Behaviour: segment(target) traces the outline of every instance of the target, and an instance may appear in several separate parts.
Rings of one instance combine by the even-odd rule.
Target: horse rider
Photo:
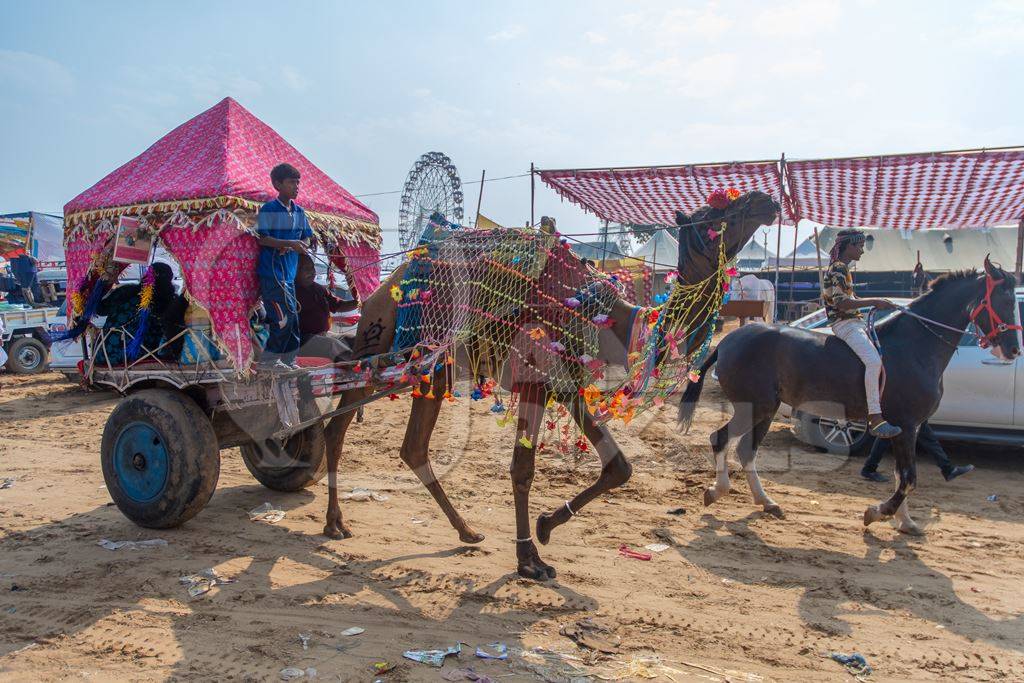
[[[843,340],[862,361],[865,367],[864,381],[869,417],[868,421],[870,433],[879,438],[890,439],[899,435],[902,429],[886,422],[881,414],[879,385],[882,369],[881,357],[870,338],[866,324],[859,308],[872,307],[881,310],[892,310],[896,305],[884,298],[861,299],[855,295],[849,265],[863,256],[866,239],[864,233],[855,229],[844,229],[838,233],[830,254],[830,263],[824,278],[823,297],[827,315],[835,336]]]

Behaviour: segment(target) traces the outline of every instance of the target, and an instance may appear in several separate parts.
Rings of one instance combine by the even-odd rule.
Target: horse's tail
[[[683,394],[679,404],[678,421],[684,433],[689,431],[698,401],[702,392],[707,370],[717,361],[718,353],[718,347],[706,358],[703,364],[699,369],[699,377],[697,381],[689,384]]]

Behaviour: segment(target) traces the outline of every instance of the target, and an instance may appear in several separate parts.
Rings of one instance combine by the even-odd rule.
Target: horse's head
[[[721,240],[725,241],[726,259],[731,259],[749,240],[760,226],[773,224],[780,209],[779,204],[764,192],[751,191],[731,201],[723,208],[703,207],[688,215],[680,211],[676,211],[676,221],[679,228],[679,248],[678,269],[680,281],[686,283],[698,282],[712,274],[719,266],[718,259]]]
[[[971,318],[983,336],[980,343],[983,347],[991,345],[993,354],[1005,360],[1013,359],[1021,354],[1019,330],[1016,313],[1015,277],[990,261],[987,255],[984,263],[985,293],[971,313]]]

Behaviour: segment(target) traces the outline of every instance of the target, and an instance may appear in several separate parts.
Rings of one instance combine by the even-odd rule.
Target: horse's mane
[[[931,280],[928,285],[928,291],[926,295],[939,290],[950,283],[975,278],[980,274],[976,268],[971,268],[948,272]]]

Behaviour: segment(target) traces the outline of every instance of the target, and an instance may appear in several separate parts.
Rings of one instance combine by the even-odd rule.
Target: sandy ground
[[[464,546],[397,456],[409,399],[372,405],[346,445],[344,486],[369,486],[390,496],[386,502],[347,502],[343,510],[357,537],[337,542],[321,537],[327,487],[296,494],[273,493],[255,484],[235,451],[224,451],[219,488],[204,512],[180,529],[156,532],[135,527],[114,508],[104,487],[98,457],[102,427],[117,397],[84,393],[53,374],[24,379],[0,375],[0,478],[14,477],[14,484],[0,491],[0,678],[7,680],[277,679],[284,667],[315,668],[322,680],[371,681],[374,660],[398,664],[383,681],[439,681],[461,666],[500,680],[568,680],[570,676],[639,681],[643,666],[663,680],[801,681],[846,680],[852,676],[824,654],[860,651],[874,668],[873,680],[1024,680],[1022,453],[956,451],[957,460],[972,458],[980,470],[949,485],[925,462],[911,512],[927,529],[926,539],[903,537],[886,524],[862,532],[861,511],[888,490],[857,478],[858,463],[812,452],[796,443],[785,424],[777,422],[761,453],[767,489],[788,513],[783,521],[766,517],[752,506],[743,476],[734,476],[734,493],[707,510],[701,507],[702,488],[711,480],[704,457],[708,433],[723,421],[712,384],[690,435],[677,435],[669,407],[614,431],[635,467],[633,480],[558,530],[541,555],[560,570],[557,581],[534,583],[514,575],[514,524],[508,466],[513,436],[480,404],[445,407],[432,446],[452,499],[486,540],[476,547]],[[597,468],[542,457],[532,499],[533,515],[553,508],[595,479]],[[608,656],[590,654],[559,633],[562,627],[589,617],[611,630],[622,652]],[[237,581],[190,600],[178,577],[212,567]],[[437,669],[402,659],[404,649],[449,646],[466,642],[462,656]],[[646,562],[619,556],[617,548],[656,543],[656,529],[667,529],[679,544]],[[168,547],[109,551],[97,545],[99,539],[136,540],[166,538]],[[246,512],[267,500],[288,512],[277,525],[249,521]],[[474,658],[476,645],[503,641],[514,651],[506,662]],[[366,629],[360,636],[339,635],[353,625]],[[669,670],[649,664],[656,655]],[[299,633],[311,635],[305,650]]]

